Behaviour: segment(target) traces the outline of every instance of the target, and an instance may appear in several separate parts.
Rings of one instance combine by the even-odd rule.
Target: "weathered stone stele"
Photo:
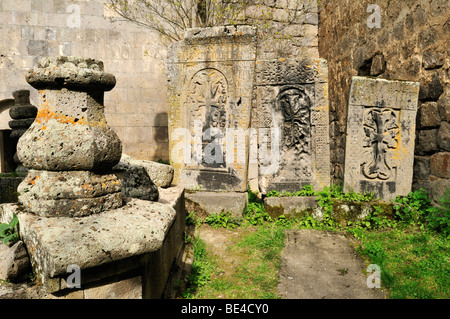
[[[169,144],[171,164],[174,168],[174,176],[173,183],[193,189],[212,191],[247,191],[248,153],[248,130],[250,119],[256,46],[255,28],[248,26],[225,26],[201,29],[187,29],[184,40],[170,47],[167,60],[169,108]]]
[[[345,157],[344,191],[369,192],[374,192],[377,197],[390,201],[399,195],[405,196],[410,192],[412,183],[414,152],[415,128],[419,88],[419,83],[415,82],[387,80],[355,76],[352,80],[348,105],[347,131]]]
[[[35,120],[18,141],[17,154],[21,163],[30,170],[28,175],[18,187],[19,201],[28,210],[38,215],[48,217],[59,216],[83,216],[122,206],[121,184],[117,176],[108,171],[119,162],[122,150],[122,144],[115,132],[108,126],[105,118],[103,102],[104,91],[113,89],[116,77],[103,71],[103,63],[97,60],[72,57],[45,57],[40,60],[38,66],[27,73],[26,79],[38,92],[40,103]]]
[[[271,190],[284,191],[297,191],[306,185],[313,185],[316,190],[330,185],[329,121],[328,94],[328,70],[326,61],[322,59],[282,59],[266,61],[257,61],[256,66],[255,104],[252,110],[252,128],[257,130],[258,139],[259,188],[262,193],[266,193]]]

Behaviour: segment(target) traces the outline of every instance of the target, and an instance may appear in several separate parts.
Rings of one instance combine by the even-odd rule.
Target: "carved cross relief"
[[[310,109],[311,105],[309,98],[303,90],[296,88],[289,88],[282,91],[278,96],[277,102],[279,109],[281,109],[284,119],[283,134],[284,140],[283,142],[285,147],[295,149],[295,154],[305,153],[310,154],[311,152],[310,146],[311,140],[311,130]]]
[[[365,135],[363,147],[367,158],[361,164],[363,174],[366,178],[373,179],[387,180],[391,176],[393,167],[395,167],[391,160],[390,151],[397,148],[400,129],[398,123],[398,116],[392,109],[386,108],[381,109],[377,108],[373,108],[365,112],[363,120],[363,126]]]

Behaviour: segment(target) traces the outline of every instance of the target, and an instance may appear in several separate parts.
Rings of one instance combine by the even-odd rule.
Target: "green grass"
[[[368,257],[371,263],[375,263],[381,267],[381,277],[383,285],[390,290],[390,298],[397,299],[450,299],[450,269],[449,265],[450,247],[447,239],[441,235],[434,232],[421,229],[413,224],[401,229],[390,229],[382,231],[361,231],[358,237],[361,243],[357,250],[362,254]]]
[[[197,236],[193,239],[190,239],[193,247],[194,259],[192,266],[192,271],[188,278],[189,282],[188,288],[182,294],[184,298],[194,298],[194,296],[201,296],[201,289],[205,286],[210,285],[211,281],[211,276],[215,273],[217,273],[217,260],[213,258],[211,254],[206,250],[206,245],[204,241]]]
[[[184,297],[195,298],[241,298],[246,299],[277,298],[278,271],[281,261],[285,230],[303,228],[333,231],[346,231],[359,242],[355,249],[366,259],[368,264],[377,264],[381,269],[381,277],[383,288],[387,289],[390,299],[450,299],[449,234],[449,216],[450,190],[446,192],[438,209],[432,208],[424,190],[419,190],[396,200],[395,217],[388,220],[379,209],[362,221],[345,226],[336,224],[329,216],[320,221],[308,216],[300,219],[281,216],[276,219],[272,218],[265,212],[263,203],[253,193],[249,192],[249,204],[242,220],[235,220],[228,214],[215,215],[204,221],[193,220],[194,213],[189,215],[190,221],[198,227],[207,222],[212,227],[224,227],[240,233],[239,240],[229,247],[227,252],[240,261],[232,267],[206,248],[198,237],[194,246],[195,262],[194,272],[191,279],[191,285]],[[330,199],[338,196],[353,197],[355,201],[366,200],[370,198],[355,194],[343,194],[331,188],[331,192],[326,190],[320,194],[324,205],[330,205]]]
[[[218,256],[212,251],[207,251],[205,242],[200,237],[196,237],[193,242],[194,258],[193,272],[190,276],[189,288],[182,296],[186,298],[198,298],[257,299],[278,298],[276,288],[278,281],[277,273],[281,261],[280,257],[284,242],[284,231],[280,228],[269,224],[255,227],[248,226],[240,228],[240,235],[237,241],[227,249],[228,259],[232,258],[234,262],[230,263]]]

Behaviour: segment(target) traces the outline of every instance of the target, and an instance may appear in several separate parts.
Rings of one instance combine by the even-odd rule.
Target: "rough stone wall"
[[[158,160],[168,158],[167,108],[165,62],[166,47],[160,43],[156,34],[128,22],[120,21],[104,5],[104,0],[80,0],[76,1],[58,0],[1,0],[0,5],[0,100],[12,98],[12,92],[19,89],[31,90],[31,103],[38,106],[37,92],[25,80],[25,73],[35,65],[39,56],[49,56],[68,55],[99,59],[104,62],[105,71],[115,75],[117,83],[113,90],[105,94],[105,112],[108,123],[119,136],[123,144],[123,152],[138,159]],[[0,115],[1,128],[7,128],[9,117],[7,110]]]
[[[441,197],[446,187],[450,187],[450,108],[449,104],[450,92],[449,70],[450,4],[447,0],[411,0],[407,1],[383,0],[376,1],[370,0],[324,0],[319,3],[319,56],[328,60],[329,75],[330,124],[331,160],[333,183],[342,183],[344,163],[344,153],[348,98],[352,76],[356,75],[371,76],[388,79],[410,80],[420,82],[419,102],[416,126],[416,138],[414,162],[413,189],[423,187],[431,192],[435,200]],[[369,5],[376,3],[379,7],[380,28],[376,27],[375,12]]]
[[[283,58],[318,58],[318,26],[319,18],[317,0],[262,0],[254,2],[259,5],[257,5],[246,10],[246,14],[253,19],[248,20],[258,26],[257,37],[258,35],[257,60],[265,60]]]

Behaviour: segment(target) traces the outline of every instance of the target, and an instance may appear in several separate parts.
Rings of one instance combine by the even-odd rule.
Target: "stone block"
[[[414,159],[414,166],[413,170],[414,178],[419,179],[426,179],[429,177],[430,173],[430,159],[429,157],[421,156],[415,156]]]
[[[445,178],[450,178],[450,153],[448,152],[440,152],[433,154],[430,158],[430,164],[431,174],[438,177]]]
[[[438,141],[437,143],[438,136],[438,129],[431,129],[427,130],[420,130],[418,134],[417,140],[416,153],[419,155],[425,155],[429,153],[434,152],[438,150]]]
[[[153,182],[159,187],[168,188],[171,184],[173,179],[174,171],[173,167],[165,164],[152,161],[135,159],[130,156],[126,154],[122,154],[121,162],[142,167],[144,168]]]
[[[437,127],[441,124],[441,120],[440,116],[437,102],[424,102],[426,103],[422,103],[419,109],[419,123],[421,128],[430,128]]]
[[[19,159],[25,167],[40,170],[105,170],[117,164],[120,159],[122,148],[121,142],[116,134],[107,125],[104,113],[103,96],[105,90],[111,90],[116,83],[113,75],[103,71],[103,61],[70,57],[41,58],[38,66],[27,73],[26,79],[28,83],[38,90],[40,101],[36,120],[18,142],[17,149]]]
[[[89,282],[93,282],[142,267],[140,263],[141,257],[161,249],[168,233],[177,217],[177,211],[172,207],[166,204],[136,199],[130,199],[126,205],[117,209],[80,218],[72,217],[48,218],[22,212],[18,206],[13,204],[5,204],[0,206],[0,216],[1,220],[7,219],[14,214],[18,215],[21,235],[30,257],[33,268],[39,279],[43,284],[46,291],[52,293],[68,287],[65,281],[70,274],[67,269],[71,265],[77,265],[81,272],[81,283],[82,287]],[[179,244],[182,236],[181,232],[175,240]]]
[[[31,11],[32,1],[30,0],[4,0],[3,6],[3,10],[6,11],[20,11],[27,12]]]
[[[347,135],[346,140],[344,183],[344,191],[367,192],[373,191],[376,197],[388,200],[392,199],[399,195],[407,196],[411,189],[413,170],[415,134],[415,128],[419,87],[419,83],[404,81],[395,81],[354,76],[352,80],[348,104]]]
[[[419,97],[420,100],[428,100],[437,101],[442,93],[443,93],[443,88],[439,75],[438,71],[434,71],[431,75],[427,76],[420,84],[420,88]]]
[[[442,94],[437,102],[441,118],[446,121],[450,123],[450,90],[447,90]]]
[[[37,56],[43,56],[48,54],[49,50],[49,48],[48,41],[44,40],[29,40],[27,46],[27,53],[28,55]]]
[[[30,273],[31,269],[30,259],[29,259],[24,243],[21,241],[17,241],[16,243],[9,245],[5,245],[2,243],[0,243],[0,279],[6,280],[14,283],[24,281],[28,279],[28,274]]]
[[[289,217],[303,217],[308,214],[313,215],[316,210],[318,206],[317,202],[317,198],[314,196],[293,196],[291,197],[266,197],[264,200],[264,204],[266,212],[273,218],[277,218],[282,215]]]
[[[86,289],[84,291],[84,299],[142,299],[142,276],[137,276],[137,277],[126,279],[100,286]]]
[[[444,64],[444,59],[443,55],[439,52],[437,52],[428,50],[423,53],[422,64],[425,70],[426,69],[432,69],[440,67]]]
[[[252,98],[254,66],[256,51],[256,28],[248,26],[228,26],[200,29],[187,29],[184,40],[170,47],[167,58],[168,91],[169,113],[168,111],[170,141],[169,145],[171,164],[174,168],[174,184],[192,188],[200,188],[207,191],[238,191],[245,192],[247,188],[247,176],[248,140],[246,136],[250,121],[250,111]]]
[[[430,196],[433,202],[433,204],[438,204],[444,195],[445,191],[449,188],[450,188],[450,179],[448,178],[443,178],[433,177],[435,178],[430,178],[429,185],[430,192]]]
[[[437,143],[440,149],[447,151],[450,151],[450,123],[446,122],[442,122],[437,135]]]
[[[329,119],[327,94],[328,84],[328,68],[325,60],[304,58],[306,59],[281,59],[265,61],[257,61],[256,68],[255,105],[252,116],[252,125],[258,132],[259,187],[263,195],[271,190],[286,191],[298,191],[305,185],[313,185],[316,190],[330,185]]]
[[[125,197],[139,198],[138,199],[155,201],[158,200],[159,195],[158,188],[154,183],[144,168],[140,166],[127,163],[123,162],[119,162],[115,167],[114,165],[113,171],[120,180],[122,185],[122,195]]]
[[[186,212],[196,212],[197,216],[205,217],[214,214],[231,212],[232,215],[236,217],[242,217],[243,213],[248,201],[248,197],[247,193],[231,192],[189,192],[185,192]]]
[[[385,72],[386,66],[386,62],[383,54],[379,53],[381,54],[376,54],[372,59],[372,61],[370,69],[370,75],[373,76],[377,76]]]
[[[98,174],[88,171],[52,171],[34,170],[30,169],[26,177],[17,188],[19,195],[18,199],[25,209],[31,213],[46,217],[80,217],[85,215],[98,213],[105,210],[113,209],[122,206],[121,181],[113,174]],[[126,189],[129,190],[129,184]]]

